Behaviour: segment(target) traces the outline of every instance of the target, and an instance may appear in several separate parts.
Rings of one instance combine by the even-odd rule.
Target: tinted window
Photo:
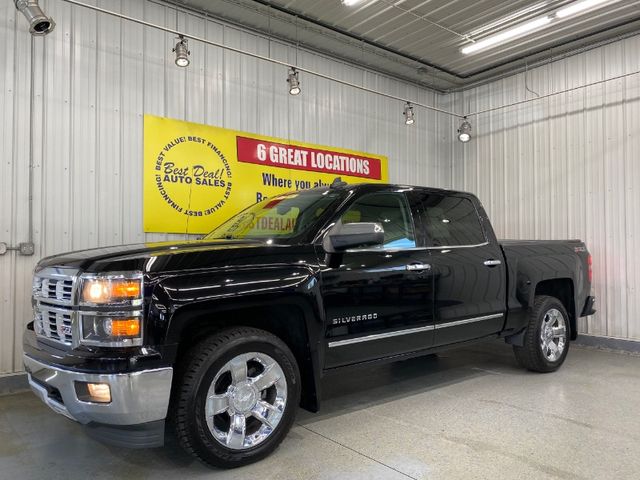
[[[303,233],[313,225],[330,206],[342,198],[343,194],[329,190],[310,190],[284,194],[267,199],[248,208],[231,218],[206,236],[207,239],[241,239],[248,238],[267,239],[290,238]]]
[[[404,198],[402,194],[392,193],[376,193],[366,195],[357,200],[342,217],[342,223],[367,222],[378,222],[384,227],[384,248],[411,248],[416,246],[411,216]]]
[[[426,230],[427,236],[433,246],[447,246],[476,245],[486,242],[484,233],[477,213],[473,204],[469,199],[461,197],[429,194],[423,201],[425,209],[422,215],[422,220]]]

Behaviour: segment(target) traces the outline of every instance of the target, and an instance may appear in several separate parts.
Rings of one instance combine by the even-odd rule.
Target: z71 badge
[[[377,313],[371,313],[367,314],[339,317],[333,319],[332,322],[333,325],[346,324],[363,321],[377,319],[378,317]]]

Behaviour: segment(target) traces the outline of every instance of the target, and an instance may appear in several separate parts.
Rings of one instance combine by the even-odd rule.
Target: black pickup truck
[[[373,362],[396,361],[491,337],[503,338],[513,346],[519,364],[533,371],[550,372],[560,367],[576,334],[576,318],[594,313],[590,256],[582,241],[498,241],[480,201],[469,193],[398,185],[348,185],[337,181],[330,187],[296,192],[267,199],[236,215],[201,240],[120,246],[69,253],[43,259],[35,270],[33,286],[34,320],[28,324],[24,337],[24,363],[32,390],[52,409],[86,426],[90,434],[112,444],[133,447],[162,446],[166,428],[171,428],[186,451],[214,466],[235,467],[263,458],[276,448],[292,425],[298,406],[314,412],[320,408],[321,379],[327,372]]]

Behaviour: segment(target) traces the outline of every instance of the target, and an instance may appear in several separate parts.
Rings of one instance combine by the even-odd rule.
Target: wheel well
[[[576,317],[575,313],[574,288],[572,280],[568,278],[564,278],[560,279],[554,279],[542,281],[536,285],[535,296],[545,295],[554,297],[561,301],[569,315],[571,334],[571,339],[574,340],[577,338],[577,332]]]
[[[315,374],[304,315],[299,307],[278,305],[225,310],[220,312],[203,313],[178,320],[187,324],[180,333],[176,362],[177,364],[187,351],[205,338],[225,328],[237,326],[252,327],[266,331],[275,335],[285,342],[297,360],[301,376],[301,385],[302,389],[301,402],[302,407],[313,412],[318,410],[317,390],[315,380]],[[219,317],[212,321],[212,316]]]

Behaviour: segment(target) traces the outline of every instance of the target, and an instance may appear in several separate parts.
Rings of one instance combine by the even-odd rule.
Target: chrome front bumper
[[[22,355],[30,386],[34,393],[54,411],[82,424],[95,423],[118,426],[143,424],[166,419],[169,402],[173,370],[169,367],[130,373],[110,374],[89,374],[57,368],[37,361],[26,355]],[[106,383],[110,385],[112,401],[107,404],[87,402],[78,399],[74,381],[98,383]]]

